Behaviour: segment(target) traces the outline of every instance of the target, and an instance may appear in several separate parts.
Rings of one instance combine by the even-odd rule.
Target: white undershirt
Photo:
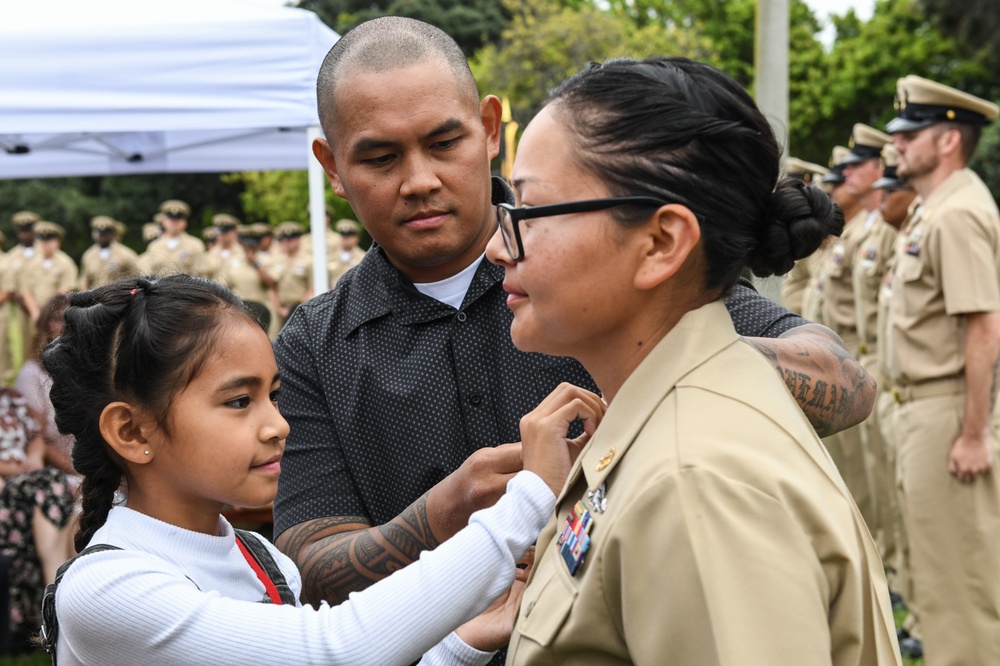
[[[436,282],[424,283],[414,283],[415,288],[421,293],[451,306],[459,310],[477,270],[485,255],[483,253],[472,264],[455,275]]]
[[[74,562],[60,583],[55,599],[59,626],[57,653],[60,666],[90,664],[99,666],[202,664],[245,666],[249,664],[335,664],[392,666],[409,664],[424,655],[421,665],[484,665],[492,655],[464,644],[451,630],[482,611],[513,582],[515,566],[554,511],[555,495],[537,475],[522,470],[509,482],[506,493],[494,506],[472,514],[468,526],[434,550],[423,552],[417,561],[336,606],[298,606],[261,604],[265,589],[238,550],[230,524],[220,517],[220,537],[188,531],[123,507],[115,507],[90,543],[108,543],[125,549],[88,554]],[[301,578],[293,562],[265,541],[297,599],[301,589]]]

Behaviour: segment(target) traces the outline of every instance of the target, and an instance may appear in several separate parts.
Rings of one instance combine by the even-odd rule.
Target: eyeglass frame
[[[513,204],[515,195],[509,184],[500,176],[492,176],[492,203],[495,208],[497,222],[507,251],[512,261],[518,262],[524,259],[524,250],[519,225],[522,220],[563,215],[577,213],[594,212],[624,205],[659,207],[671,203],[662,199],[648,196],[628,196],[581,200],[547,205],[518,207]],[[509,217],[513,238],[510,237],[503,220]]]

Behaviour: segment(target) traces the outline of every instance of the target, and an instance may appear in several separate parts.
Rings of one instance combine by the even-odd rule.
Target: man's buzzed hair
[[[465,88],[473,103],[478,103],[477,87],[465,56],[456,42],[442,30],[425,22],[405,17],[385,16],[367,21],[350,30],[336,42],[325,58],[318,75],[317,84],[318,114],[325,134],[330,138],[333,128],[336,90],[342,76],[350,70],[356,69],[363,72],[382,72],[406,67],[434,59],[443,60],[452,71],[460,88]]]

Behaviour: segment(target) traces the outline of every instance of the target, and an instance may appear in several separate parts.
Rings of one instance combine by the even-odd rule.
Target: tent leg
[[[313,285],[315,296],[324,293],[330,289],[329,280],[326,238],[325,207],[324,185],[325,175],[320,164],[312,152],[313,141],[321,136],[319,126],[310,126],[307,130],[307,147],[308,181],[310,221],[310,231],[312,235]]]

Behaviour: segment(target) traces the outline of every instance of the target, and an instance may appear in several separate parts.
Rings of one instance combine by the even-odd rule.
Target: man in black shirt
[[[385,17],[367,22],[343,36],[324,61],[318,83],[320,116],[327,139],[318,139],[313,148],[337,194],[347,199],[378,246],[331,291],[298,307],[274,345],[283,382],[280,408],[291,426],[275,508],[277,545],[297,562],[303,574],[303,600],[337,602],[411,562],[464,526],[472,512],[495,503],[520,465],[519,420],[563,380],[593,389],[592,381],[575,361],[519,352],[511,343],[502,271],[482,257],[496,226],[490,195],[490,161],[499,150],[501,102],[493,95],[480,100],[465,58],[453,40],[436,28],[410,19]],[[870,411],[876,387],[835,336],[759,296],[747,283],[740,283],[726,299],[738,331],[756,346],[770,358],[821,435],[862,421]]]

